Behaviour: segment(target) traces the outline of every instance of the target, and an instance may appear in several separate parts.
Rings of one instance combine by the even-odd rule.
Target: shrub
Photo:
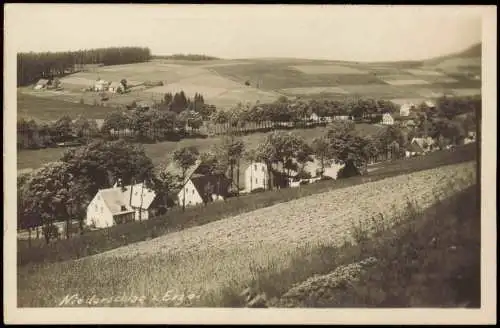
[[[263,188],[258,188],[254,189],[250,192],[253,193],[258,193],[263,192],[266,190]]]

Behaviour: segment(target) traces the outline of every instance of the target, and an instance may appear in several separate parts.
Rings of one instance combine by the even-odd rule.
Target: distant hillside
[[[216,60],[221,59],[217,57],[200,54],[174,54],[172,55],[155,55],[154,54],[153,59],[162,59],[183,60],[200,61],[205,60]]]
[[[425,61],[427,64],[431,64],[449,59],[460,58],[474,58],[481,57],[482,53],[482,47],[481,43],[478,43],[462,51],[442,56],[432,58]]]

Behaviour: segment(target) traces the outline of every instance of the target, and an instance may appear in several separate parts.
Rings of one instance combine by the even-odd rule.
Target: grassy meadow
[[[174,151],[178,148],[192,146],[197,146],[200,152],[207,151],[213,145],[221,141],[222,136],[215,136],[207,138],[189,138],[178,141],[168,141],[151,144],[144,144],[144,146],[147,156],[150,157],[155,165],[168,161]],[[37,168],[45,163],[59,160],[64,152],[65,148],[46,148],[48,149],[26,150],[18,150],[17,157],[17,161],[18,169]],[[304,138],[307,142],[311,142],[315,138],[324,135],[328,128],[326,127],[316,127],[304,129],[294,129],[290,131]],[[259,132],[245,135],[241,137],[245,145],[246,149],[253,149],[261,143],[270,132]],[[373,134],[381,131],[384,127],[375,126],[367,124],[357,124],[356,129],[366,134]],[[244,161],[241,163],[243,168],[247,163]]]

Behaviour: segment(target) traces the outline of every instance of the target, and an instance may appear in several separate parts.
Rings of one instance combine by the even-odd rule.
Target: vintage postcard
[[[211,5],[135,4],[9,4],[5,5],[4,90],[4,314],[6,323],[162,323],[241,323],[480,324],[496,322],[496,6]]]

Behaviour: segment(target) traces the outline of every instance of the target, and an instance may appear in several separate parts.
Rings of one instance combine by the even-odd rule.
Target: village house
[[[139,184],[129,185],[123,187],[116,183],[112,188],[104,189],[100,189],[87,207],[86,224],[91,227],[99,228],[103,228],[127,222],[136,221],[147,220],[156,214],[156,206],[154,206],[156,195],[154,191],[146,187],[144,183],[137,183]]]
[[[48,86],[49,82],[49,80],[47,79],[41,79],[35,84],[34,89],[37,90],[44,89]]]
[[[338,121],[343,121],[352,120],[351,116],[345,115],[335,115],[333,118],[333,120]]]
[[[256,189],[267,189],[268,185],[269,174],[267,167],[265,163],[254,162],[247,167],[245,171],[245,177],[244,181],[245,185],[245,190],[249,192]]]
[[[312,113],[309,117],[309,120],[314,122],[318,122],[320,119],[320,118],[316,113]]]
[[[104,80],[100,79],[94,83],[94,91],[106,91],[108,88],[109,84],[110,83]]]
[[[177,195],[177,200],[179,205],[191,206],[208,203],[214,201],[223,200],[229,196],[230,181],[224,174],[205,174],[199,169],[202,163],[199,159],[186,173],[186,178],[185,178],[181,188]]]
[[[429,152],[436,150],[437,146],[436,142],[433,138],[429,137],[424,137],[426,138],[413,138],[407,150],[406,151],[406,157],[409,157],[419,155],[423,155]]]
[[[415,105],[412,103],[406,103],[401,105],[400,110],[399,112],[400,116],[405,117],[410,115],[411,111],[415,109]]]
[[[123,93],[125,90],[125,88],[123,84],[119,82],[111,82],[109,85],[108,90],[109,92],[116,93]]]
[[[425,100],[424,103],[427,107],[431,108],[435,108],[436,106],[436,105],[433,101],[429,100]]]
[[[476,141],[476,132],[472,131],[470,131],[464,139],[463,142],[464,144],[468,144],[472,143]]]
[[[425,154],[425,150],[423,148],[420,144],[416,142],[412,142],[409,146],[408,149],[405,150],[405,155],[407,158],[410,157],[418,156],[423,155]]]
[[[390,113],[385,113],[384,115],[383,113],[381,124],[386,125],[394,125],[394,119]]]

